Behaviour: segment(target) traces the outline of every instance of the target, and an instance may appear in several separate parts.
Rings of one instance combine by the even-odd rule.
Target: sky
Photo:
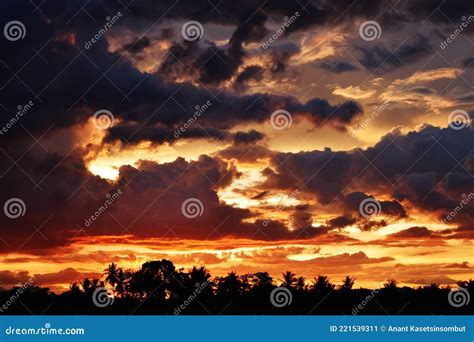
[[[376,287],[392,277],[404,285],[451,284],[474,277],[474,125],[474,2],[466,0],[303,1],[152,1],[78,0],[40,3],[10,0],[1,2],[0,71],[0,227],[0,286],[9,287],[33,278],[34,284],[61,291],[86,277],[99,277],[111,261],[134,270],[147,260],[170,259],[180,268],[204,265],[215,275],[267,271],[278,281],[287,269],[306,277],[308,282],[316,275],[326,275],[337,284],[347,275],[356,277],[356,286]]]

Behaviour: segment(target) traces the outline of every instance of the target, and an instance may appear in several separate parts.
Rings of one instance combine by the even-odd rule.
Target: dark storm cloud
[[[259,66],[248,66],[239,74],[237,76],[234,82],[234,88],[238,91],[242,91],[246,89],[247,87],[247,82],[253,80],[257,81],[261,81],[263,78],[264,69]]]
[[[359,61],[365,68],[381,72],[391,70],[395,68],[401,67],[409,63],[417,61],[426,56],[433,51],[427,38],[420,35],[416,35],[411,37],[400,45],[396,45],[392,48],[388,48],[382,45],[370,46],[361,46],[357,47],[360,53]]]
[[[424,0],[408,1],[406,0],[403,2],[406,15],[409,20],[425,20],[427,19],[433,22],[450,23],[459,23],[462,17],[464,17],[474,13],[474,4],[472,1],[458,0],[453,0],[448,2],[440,0],[433,1],[431,0]]]
[[[463,60],[462,65],[462,66],[466,68],[470,67],[474,67],[474,57],[470,57]]]
[[[170,133],[188,118],[186,111],[214,96],[207,91],[190,85],[172,84],[160,81],[160,77],[175,73],[182,74],[195,72],[185,65],[189,54],[191,66],[202,61],[204,65],[198,70],[201,82],[209,82],[215,84],[234,76],[244,53],[242,44],[261,40],[266,34],[266,16],[260,11],[255,12],[255,3],[246,1],[237,5],[227,2],[218,6],[218,12],[206,1],[155,2],[137,1],[130,5],[131,14],[117,1],[97,1],[88,3],[87,8],[93,16],[100,19],[122,9],[123,15],[115,27],[133,29],[142,20],[152,19],[165,12],[168,19],[197,19],[205,23],[209,22],[234,25],[235,29],[227,45],[218,48],[213,42],[202,43],[175,43],[161,68],[163,74],[151,75],[140,72],[118,55],[109,52],[106,38],[102,37],[88,50],[81,54],[78,49],[95,35],[101,27],[82,12],[77,12],[83,4],[80,0],[66,3],[44,4],[42,10],[45,16],[31,14],[31,4],[27,2],[17,2],[4,8],[7,18],[14,18],[7,13],[24,14],[25,25],[34,29],[28,31],[26,38],[12,48],[12,42],[3,39],[0,44],[1,51],[9,51],[2,59],[6,66],[1,69],[0,78],[6,86],[2,91],[5,101],[1,102],[11,114],[17,106],[25,103],[31,99],[35,102],[34,115],[25,115],[21,124],[33,133],[41,133],[51,126],[65,127],[88,120],[97,109],[108,108],[125,125],[146,121],[151,126],[143,125],[144,136],[151,136],[150,131],[161,130],[160,124],[168,125]],[[252,97],[237,97],[218,90],[215,105],[207,116],[210,122],[203,122],[202,126],[212,125],[219,121],[219,129],[226,129],[241,121],[263,122],[277,107],[269,104],[282,101],[285,106],[294,108],[297,116],[304,110],[316,122],[334,121],[341,128],[362,110],[356,103],[348,103],[335,107],[322,100],[311,100],[305,105],[297,104],[296,100],[257,94]],[[328,23],[345,8],[350,7],[351,18],[375,14],[379,9],[380,3],[365,1],[356,3],[344,2],[333,4],[309,3],[301,18],[295,24],[294,30]],[[377,66],[383,59],[389,57],[384,66],[398,66],[415,58],[426,50],[426,42],[421,37],[406,43],[394,51],[399,58],[393,57],[386,48],[362,48],[362,63],[369,68]],[[264,12],[268,15],[287,15],[302,6],[283,2],[264,4]],[[278,57],[270,68],[275,72],[284,71],[287,52],[279,54],[278,44],[273,51]],[[140,51],[148,45],[151,38],[138,37],[126,47],[132,51]],[[17,124],[5,139],[12,139],[23,130]],[[239,74],[245,79],[259,74],[255,69]],[[174,56],[184,62],[185,71],[173,70],[182,66],[172,62]],[[31,46],[41,50],[41,54],[30,60]],[[228,120],[215,119],[221,109],[228,116]],[[107,139],[127,137],[124,133],[120,136],[113,131]],[[13,71],[22,68],[28,62],[17,78]],[[5,124],[10,118],[3,115],[1,124]],[[339,20],[349,20],[349,16],[343,15]],[[139,132],[132,140],[140,141]],[[172,29],[168,30],[163,36],[169,37]],[[305,13],[317,14],[313,18]],[[244,116],[236,114],[245,110]],[[226,101],[233,106],[225,106]]]
[[[358,68],[351,64],[347,62],[342,61],[338,62],[330,61],[324,61],[326,62],[322,62],[318,65],[320,69],[330,72],[337,73],[341,73],[358,70]]]
[[[300,48],[292,42],[287,43],[282,43],[271,46],[269,50],[270,58],[270,63],[269,68],[270,72],[278,76],[285,72],[287,70],[291,57],[300,54]]]
[[[435,211],[440,219],[455,208],[463,198],[462,194],[468,190],[472,181],[472,175],[463,166],[463,162],[468,159],[474,146],[474,136],[472,127],[457,131],[449,128],[444,129],[427,126],[421,130],[404,135],[396,131],[386,136],[377,144],[364,150],[358,149],[346,152],[334,152],[330,150],[294,153],[275,153],[272,168],[265,170],[266,181],[262,185],[262,190],[277,189],[290,189],[296,185],[313,193],[321,204],[343,203],[346,209],[356,212],[361,201],[369,196],[362,191],[366,189],[378,189],[386,194],[391,194],[394,200],[380,201],[383,214],[396,218],[404,218],[407,214],[402,202],[407,201],[418,208],[431,212]],[[467,222],[467,215],[474,215],[473,206],[465,206],[462,213],[453,218],[452,222]]]
[[[369,198],[374,198],[362,192],[353,192],[346,195],[342,200],[344,207],[354,213],[358,213],[360,216],[359,210],[359,206],[362,201]],[[400,203],[396,201],[378,201],[380,204],[382,213],[391,216],[399,218],[403,218],[407,216],[406,211]]]
[[[212,127],[202,126],[198,124],[187,128],[182,131],[178,130],[172,131],[169,127],[162,124],[150,125],[139,125],[141,124],[131,122],[118,125],[110,128],[104,141],[109,142],[120,141],[125,143],[136,144],[142,141],[149,141],[157,144],[161,144],[167,142],[172,144],[178,140],[176,139],[202,139],[222,141],[229,140],[233,137],[228,131]]]
[[[417,86],[410,89],[408,90],[411,92],[424,95],[428,95],[436,93],[436,92],[434,89],[426,87],[421,86]]]
[[[389,237],[402,238],[420,238],[431,237],[432,235],[432,231],[431,231],[425,227],[412,227],[407,229],[396,233],[390,234]]]
[[[305,103],[301,103],[293,97],[286,97],[259,93],[250,95],[238,96],[221,91],[213,96],[206,90],[199,89],[191,85],[166,85],[162,84],[157,86],[164,90],[153,96],[155,100],[144,101],[143,105],[126,112],[122,109],[121,114],[122,123],[118,124],[112,129],[108,131],[107,141],[118,139],[137,142],[143,140],[147,140],[153,137],[147,128],[152,126],[154,131],[158,125],[162,124],[168,127],[168,135],[172,135],[175,130],[189,121],[193,116],[194,107],[197,103],[201,105],[210,100],[212,104],[196,118],[190,126],[198,124],[204,127],[209,126],[222,130],[226,130],[243,123],[262,123],[269,120],[271,115],[275,110],[282,109],[288,110],[295,120],[305,117],[315,124],[332,125],[342,130],[363,112],[359,104],[353,101],[346,101],[334,106],[323,99],[313,99]],[[127,121],[140,122],[144,124],[132,124],[138,128],[132,132]],[[150,107],[152,103],[161,99],[163,104],[157,108]],[[156,141],[163,141],[161,134]],[[143,92],[140,97],[148,97]],[[127,129],[131,135],[125,135]],[[163,126],[157,127],[161,131]],[[168,100],[171,95],[173,100]],[[144,136],[140,136],[143,130]]]
[[[136,39],[132,42],[123,46],[122,49],[133,54],[136,54],[141,52],[152,44],[149,38],[145,37],[142,38],[138,39]]]
[[[0,11],[5,21],[21,19],[27,29],[26,37],[16,42],[0,39],[1,61],[0,65],[1,103],[5,108],[0,119],[1,127],[10,121],[18,106],[33,101],[34,106],[0,138],[0,204],[13,197],[21,198],[26,204],[26,215],[13,221],[4,215],[0,217],[1,234],[0,249],[6,251],[33,251],[67,245],[76,237],[127,234],[177,238],[216,239],[222,237],[240,237],[270,240],[309,238],[326,232],[327,228],[312,228],[308,210],[298,210],[291,216],[296,229],[290,232],[284,223],[278,221],[247,223],[254,215],[250,210],[231,207],[219,199],[216,191],[240,176],[233,164],[219,158],[252,162],[260,158],[276,158],[264,174],[268,178],[262,186],[270,189],[293,189],[302,182],[323,205],[357,190],[393,188],[394,200],[383,201],[382,211],[390,216],[402,217],[404,211],[399,202],[408,201],[417,207],[446,213],[459,204],[464,184],[471,184],[473,177],[461,166],[474,148],[472,127],[457,131],[427,127],[407,135],[394,132],[372,148],[347,152],[326,150],[296,153],[278,153],[260,145],[244,146],[261,140],[262,136],[254,131],[233,134],[228,131],[241,124],[264,123],[276,109],[288,110],[295,121],[305,118],[317,125],[330,124],[342,130],[362,113],[362,107],[354,100],[332,105],[327,100],[315,98],[303,103],[294,97],[271,94],[236,95],[214,86],[236,75],[245,55],[244,44],[261,40],[267,33],[267,17],[257,10],[255,1],[236,1],[213,5],[210,1],[133,1],[127,11],[119,1],[91,1],[45,2],[37,12],[30,1],[5,1],[0,3]],[[96,110],[106,108],[114,113],[116,125],[107,131],[106,141],[163,143],[172,138],[176,129],[188,122],[196,107],[208,102],[213,102],[195,124],[185,130],[183,138],[210,138],[236,142],[214,158],[203,156],[196,161],[177,160],[161,164],[144,161],[135,166],[125,165],[120,168],[118,181],[114,183],[91,174],[84,159],[93,147],[64,151],[76,137],[57,137],[61,129],[85,123]],[[123,15],[115,27],[142,33],[162,14],[166,14],[163,20],[196,20],[233,26],[234,31],[228,44],[221,47],[210,41],[195,43],[175,42],[169,52],[185,62],[183,71],[169,58],[157,74],[142,73],[118,53],[110,53],[107,38],[103,36],[88,48],[84,47],[102,28],[103,19],[121,10]],[[284,16],[300,10],[302,15],[288,32],[345,21],[378,14],[380,2],[367,1],[311,2],[303,9],[296,1],[262,2],[263,12],[270,16]],[[424,42],[417,40],[395,50],[401,61],[392,58],[384,47],[375,52],[366,47],[366,64],[369,68],[387,56],[387,65],[396,67],[425,53]],[[205,210],[195,221],[181,215],[181,205],[187,198],[199,198]],[[198,72],[200,81],[213,86],[205,88],[186,83],[169,82],[176,75],[182,76],[194,72],[195,63],[204,64]],[[94,223],[86,227],[83,221],[98,210],[107,198],[120,189],[123,193]],[[276,58],[270,68],[274,73],[285,70],[291,52],[274,49]],[[125,48],[138,53],[151,44],[152,38],[138,36]],[[465,236],[472,234],[466,215],[457,215],[454,221],[463,224],[454,234]],[[51,152],[35,140],[48,129],[49,144],[58,148]],[[457,1],[448,14],[456,15],[461,8]],[[342,225],[342,219],[328,222],[334,227]],[[163,33],[163,39],[172,38],[171,30]],[[472,214],[472,208],[466,208],[464,214]]]
[[[274,153],[267,148],[263,146],[257,144],[249,146],[246,144],[234,144],[224,149],[219,151],[219,156],[227,160],[235,159],[241,162],[246,163],[254,163],[260,159],[265,159],[270,157]]]
[[[383,1],[362,0],[357,2],[346,0],[336,2],[312,1],[295,2],[279,0],[269,2],[265,1],[242,0],[237,2],[227,1],[219,3],[213,3],[206,0],[183,0],[176,2],[172,0],[164,0],[157,3],[151,0],[133,1],[132,7],[134,16],[137,20],[157,21],[155,20],[163,15],[170,19],[183,19],[196,20],[202,23],[215,23],[225,25],[238,25],[250,20],[255,16],[263,15],[263,22],[270,16],[274,20],[293,15],[296,11],[300,13],[298,20],[289,27],[288,32],[299,31],[317,26],[342,24],[348,20],[352,21],[358,18],[373,17],[378,13]],[[104,8],[115,9],[121,5],[117,0],[108,0],[101,2]],[[252,28],[253,32],[261,33],[260,29]],[[243,32],[248,33],[249,29],[242,29]]]
[[[356,220],[354,217],[346,216],[338,216],[338,217],[328,220],[327,225],[332,228],[343,228],[354,224],[355,222],[356,224]]]
[[[255,143],[261,140],[265,137],[264,134],[255,130],[251,130],[247,132],[236,132],[234,135],[234,142],[237,144],[250,144]]]
[[[140,161],[136,167],[127,165],[120,168],[118,181],[112,183],[91,174],[84,166],[77,153],[61,161],[61,156],[40,152],[39,148],[35,148],[22,159],[21,172],[16,167],[5,174],[0,184],[1,202],[5,202],[12,197],[20,198],[26,205],[25,215],[14,221],[4,215],[0,217],[2,232],[1,250],[45,254],[51,249],[59,247],[66,248],[75,238],[108,235],[122,236],[132,234],[137,237],[151,236],[155,237],[210,240],[226,237],[273,240],[300,238],[306,239],[321,233],[308,225],[290,232],[284,223],[278,221],[266,222],[264,226],[243,221],[255,215],[247,209],[235,208],[222,202],[217,195],[217,190],[227,186],[241,175],[233,165],[222,160],[202,155],[197,161],[187,162],[182,157],[170,163],[159,164],[149,161]],[[183,203],[190,199],[203,205],[199,215],[190,219],[183,214]],[[10,166],[7,160],[1,160],[2,172]],[[28,176],[39,183],[41,187],[35,188]]]
[[[217,47],[213,42],[207,42],[207,46],[201,46],[197,43],[193,43],[185,42],[182,44],[177,43],[172,46],[158,73],[163,73],[172,79],[185,74],[189,74],[189,70],[199,73],[199,81],[205,84],[219,85],[222,82],[228,80],[234,76],[237,70],[242,64],[245,53],[242,44],[249,43],[261,40],[267,33],[265,26],[266,17],[262,14],[257,12],[238,25],[229,40],[229,43],[223,47]],[[251,69],[243,77],[250,77]]]

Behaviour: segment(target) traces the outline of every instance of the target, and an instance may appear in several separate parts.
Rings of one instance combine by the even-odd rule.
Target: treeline
[[[194,267],[190,270],[176,269],[171,261],[165,260],[145,262],[140,269],[135,271],[122,269],[112,262],[105,271],[103,279],[85,279],[71,284],[68,290],[60,294],[53,293],[49,289],[34,286],[0,289],[0,314],[164,314],[168,315],[187,314],[217,315],[222,314],[294,314],[311,315],[332,314],[338,315],[435,314],[452,314],[460,315],[474,312],[469,296],[474,291],[474,280],[457,283],[461,291],[454,292],[450,287],[440,287],[437,283],[416,288],[400,287],[396,280],[389,280],[377,289],[355,288],[355,278],[347,276],[340,284],[332,284],[327,277],[320,275],[309,281],[288,271],[283,274],[281,279],[274,279],[266,272],[239,275],[233,272],[221,277],[212,277],[205,267]]]

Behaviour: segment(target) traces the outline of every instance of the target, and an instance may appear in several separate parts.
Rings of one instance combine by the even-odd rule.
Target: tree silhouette
[[[329,277],[320,275],[316,278],[315,278],[313,282],[312,289],[317,295],[325,295],[332,291],[335,287],[335,285],[330,283],[328,278]]]
[[[294,284],[296,284],[298,280],[296,277],[296,276],[297,275],[290,271],[285,271],[287,272],[283,273],[282,286],[289,288],[292,288]]]
[[[303,276],[298,276],[290,271],[283,273],[282,286],[291,289],[293,303],[286,307],[273,306],[270,295],[277,285],[266,271],[239,275],[233,271],[224,276],[213,277],[205,266],[194,267],[186,271],[175,267],[170,260],[146,261],[139,270],[125,270],[112,263],[105,270],[103,280],[95,278],[85,278],[79,283],[73,282],[66,291],[60,294],[52,293],[49,289],[32,286],[22,291],[21,300],[12,302],[11,298],[17,296],[18,287],[0,289],[0,301],[10,301],[11,305],[0,314],[30,314],[34,309],[36,314],[176,314],[179,307],[179,314],[365,314],[450,314],[459,315],[473,313],[474,301],[466,301],[460,306],[452,306],[448,300],[451,287],[433,284],[412,288],[406,286],[400,287],[395,279],[386,280],[381,289],[354,288],[355,278],[347,275],[337,289],[327,276],[318,275],[309,286]],[[105,307],[94,306],[93,297],[94,291],[108,283],[116,293],[113,305]],[[457,282],[457,286],[463,288],[463,292],[474,293],[474,280]],[[363,302],[363,307],[354,311]]]
[[[242,291],[242,283],[240,279],[235,272],[230,272],[227,276],[223,277],[217,277],[218,293],[219,295],[224,296],[231,299],[237,299]]]
[[[355,281],[356,278],[348,276],[346,276],[342,283],[342,286],[341,284],[340,289],[351,290],[353,288]]]
[[[110,284],[111,285],[113,290],[115,290],[115,286],[119,280],[119,271],[116,264],[112,262],[104,271],[104,275],[106,275],[105,282]]]

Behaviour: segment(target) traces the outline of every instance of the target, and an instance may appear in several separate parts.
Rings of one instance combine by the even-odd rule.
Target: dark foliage
[[[206,267],[194,267],[190,270],[176,269],[170,260],[145,262],[138,271],[124,270],[113,263],[104,271],[104,280],[86,278],[80,284],[76,283],[71,284],[69,290],[61,294],[54,293],[45,288],[35,286],[0,290],[1,314],[134,314],[139,315],[148,314],[171,315],[183,314],[192,315],[245,314],[334,315],[361,315],[412,314],[458,315],[473,313],[473,300],[458,308],[450,305],[448,299],[451,289],[434,284],[417,288],[399,287],[397,281],[389,280],[379,289],[354,288],[355,279],[348,276],[338,285],[332,284],[326,276],[318,276],[309,282],[289,271],[284,273],[278,282],[291,292],[292,302],[282,308],[273,306],[270,299],[276,281],[265,272],[239,275],[233,272],[225,276],[212,278]],[[113,303],[104,307],[95,306],[93,299],[99,291],[103,291],[106,286],[114,293]],[[470,293],[474,293],[474,280],[457,283]]]

